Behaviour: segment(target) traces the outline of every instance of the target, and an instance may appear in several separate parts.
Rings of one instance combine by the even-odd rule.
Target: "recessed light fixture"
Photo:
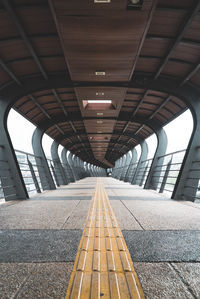
[[[102,124],[104,122],[100,120],[96,122],[99,124]]]
[[[88,103],[91,104],[107,104],[107,103],[111,104],[113,102],[110,100],[88,100]]]
[[[110,3],[112,1],[110,0],[94,0],[94,3]]]
[[[102,116],[104,114],[99,112],[97,114],[98,116]]]
[[[104,96],[104,92],[96,92],[96,95],[99,96]]]
[[[95,74],[97,76],[105,76],[106,72],[105,74],[105,71],[96,71]]]
[[[142,8],[143,0],[128,0],[127,9],[136,9],[137,10]]]
[[[102,133],[102,131],[97,131],[97,133]]]

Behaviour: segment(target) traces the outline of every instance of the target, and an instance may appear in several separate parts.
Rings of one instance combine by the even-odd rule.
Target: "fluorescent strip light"
[[[112,104],[111,103],[113,102],[110,100],[88,100],[89,105],[90,103],[93,104],[106,103]]]

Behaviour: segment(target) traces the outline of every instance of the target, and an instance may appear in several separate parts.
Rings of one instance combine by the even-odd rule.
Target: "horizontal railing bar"
[[[173,192],[173,190],[169,190],[165,188],[164,189],[164,190],[169,192]]]
[[[172,155],[179,153],[184,152],[187,150],[185,149],[183,150],[176,151],[165,155],[163,155],[158,157],[158,159]]]

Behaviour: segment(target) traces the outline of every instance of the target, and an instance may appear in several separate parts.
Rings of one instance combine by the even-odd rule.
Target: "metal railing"
[[[44,177],[45,176],[45,172],[41,161],[41,158],[29,153],[19,150],[15,150],[15,152],[18,162],[27,191],[30,195],[32,195],[38,192],[39,194],[42,190],[43,191],[39,174],[38,168],[40,168],[40,171],[44,173]]]
[[[178,177],[180,170],[185,154],[186,150],[180,150],[175,152],[174,152],[161,156],[158,158],[160,162],[158,164],[155,169],[153,173],[153,178],[154,186],[156,183],[157,189],[160,193],[165,192],[163,191],[172,193]]]
[[[49,158],[47,158],[47,161],[51,174],[52,177],[55,185],[56,186],[58,187],[59,186],[55,170],[53,163],[53,162],[54,161]]]
[[[151,157],[150,159],[148,159],[141,161],[139,168],[137,172],[137,176],[135,181],[135,185],[136,184],[140,186],[144,186],[147,177],[153,160]]]

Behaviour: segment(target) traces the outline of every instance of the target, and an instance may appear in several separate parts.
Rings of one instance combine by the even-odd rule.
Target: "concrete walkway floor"
[[[29,200],[17,202],[11,202],[0,205],[0,298],[65,298],[68,283],[90,204],[91,199],[96,183],[96,178],[87,178],[69,185],[61,187],[54,191],[48,191]],[[188,298],[200,298],[200,205],[187,202],[177,202],[155,192],[144,190],[138,187],[109,178],[102,178],[112,206],[129,250],[136,270],[141,282],[146,298]]]

